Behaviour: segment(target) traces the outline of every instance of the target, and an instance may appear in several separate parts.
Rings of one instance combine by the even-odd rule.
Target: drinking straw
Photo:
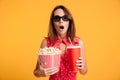
[[[71,40],[69,36],[68,39],[71,44],[72,45],[73,45]]]

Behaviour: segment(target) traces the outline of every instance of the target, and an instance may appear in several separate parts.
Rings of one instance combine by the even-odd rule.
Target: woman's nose
[[[63,22],[63,20],[64,19],[60,18],[60,22]]]

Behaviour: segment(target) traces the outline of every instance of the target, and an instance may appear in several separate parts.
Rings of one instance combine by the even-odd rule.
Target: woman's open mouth
[[[60,26],[60,29],[64,29],[64,26]]]

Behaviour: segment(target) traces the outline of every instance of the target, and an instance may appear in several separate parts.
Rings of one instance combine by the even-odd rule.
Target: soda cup
[[[71,71],[77,72],[78,70],[77,65],[76,67],[76,62],[79,58],[80,57],[81,47],[79,46],[68,46],[67,49],[67,54],[69,58],[70,67]]]

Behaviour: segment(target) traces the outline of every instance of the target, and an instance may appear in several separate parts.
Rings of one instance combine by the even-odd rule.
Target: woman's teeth
[[[64,26],[60,26],[60,29],[64,29]]]

